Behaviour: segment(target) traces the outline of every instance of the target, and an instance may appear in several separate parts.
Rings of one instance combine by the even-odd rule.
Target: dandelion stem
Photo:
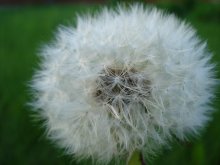
[[[147,164],[144,159],[143,156],[142,152],[138,151],[136,151],[134,152],[133,153],[129,158],[128,163],[128,165],[147,165]]]

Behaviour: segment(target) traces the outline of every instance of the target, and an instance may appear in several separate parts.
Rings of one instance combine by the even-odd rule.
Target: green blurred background
[[[36,55],[41,45],[46,42],[51,41],[53,34],[59,24],[68,25],[75,23],[76,13],[95,12],[104,6],[113,6],[121,0],[110,0],[97,3],[50,3],[53,1],[47,1],[47,3],[22,3],[22,5],[10,3],[0,3],[0,165],[43,165],[52,164],[56,165],[73,164],[90,164],[88,160],[78,163],[70,156],[63,155],[63,150],[57,148],[50,141],[46,139],[41,123],[33,120],[31,111],[26,102],[31,101],[30,92],[27,85],[39,63],[39,59]],[[220,90],[218,87],[217,92],[217,97],[213,103],[217,111],[213,115],[214,119],[204,130],[199,138],[186,143],[173,143],[171,149],[164,149],[161,154],[149,161],[148,164],[157,165],[220,165],[220,114],[219,110],[220,106],[219,100],[220,94]],[[200,37],[208,42],[209,50],[214,53],[213,62],[217,63],[217,73],[220,78],[219,68],[220,60],[220,4],[218,0],[211,2],[203,2],[190,0],[174,1],[154,1],[144,2],[146,5],[153,4],[172,13],[192,24],[198,31]],[[135,2],[130,0],[125,3]]]

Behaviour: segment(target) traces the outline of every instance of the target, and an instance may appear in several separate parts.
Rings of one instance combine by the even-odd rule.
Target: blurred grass
[[[42,6],[10,7],[0,8],[0,99],[0,165],[22,165],[55,164],[59,165],[66,164],[77,164],[68,156],[64,156],[62,150],[56,148],[44,137],[44,129],[30,118],[30,112],[29,107],[25,105],[31,99],[27,87],[28,80],[29,82],[39,61],[36,55],[39,47],[42,43],[50,40],[53,36],[53,32],[59,24],[74,24],[76,12],[82,13],[90,11],[95,11],[100,6],[78,5],[62,6]],[[171,150],[166,150],[160,155],[148,163],[150,164],[159,165],[161,164],[166,165],[215,165],[220,164],[220,113],[218,111],[213,115],[214,119],[203,133],[199,139],[189,143],[180,144],[175,142]],[[207,40],[210,50],[215,54],[213,61],[219,65],[220,59],[220,23],[219,16],[220,6],[203,5],[199,5],[192,11],[184,15],[184,18],[194,26],[197,30],[202,39]],[[220,108],[220,103],[217,98],[214,103],[217,110]],[[159,6],[173,12],[173,7],[165,6]],[[91,164],[85,161],[79,164]]]

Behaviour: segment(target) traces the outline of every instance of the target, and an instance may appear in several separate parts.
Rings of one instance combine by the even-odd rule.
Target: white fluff
[[[41,52],[42,62],[41,68],[35,75],[32,86],[36,96],[33,105],[44,120],[50,138],[55,141],[69,153],[81,159],[90,157],[102,163],[107,163],[113,159],[125,158],[135,150],[142,151],[146,156],[156,153],[159,148],[171,140],[174,136],[181,140],[185,140],[188,136],[197,135],[199,130],[204,127],[209,119],[212,109],[209,105],[213,94],[213,88],[216,82],[213,70],[214,65],[210,64],[211,53],[207,51],[206,44],[197,37],[194,30],[190,25],[180,21],[173,15],[168,15],[154,8],[145,8],[140,5],[134,5],[127,9],[119,6],[116,11],[105,9],[95,16],[78,17],[76,27],[61,27],[56,34],[56,40],[51,44],[44,47]],[[120,91],[118,95],[112,94],[113,87],[120,83]],[[111,74],[109,68],[119,69],[121,73],[116,80],[117,75]],[[123,77],[124,73],[136,81],[133,86],[129,79]],[[101,90],[102,98],[93,94],[97,89]]]

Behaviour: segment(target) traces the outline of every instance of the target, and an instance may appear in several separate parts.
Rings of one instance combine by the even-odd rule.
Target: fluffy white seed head
[[[193,28],[184,22],[179,21],[175,16],[166,14],[154,8],[144,8],[139,5],[134,5],[127,9],[120,7],[115,11],[106,9],[95,16],[79,17],[75,27],[62,27],[56,34],[56,40],[42,49],[41,57],[43,58],[41,68],[35,75],[32,85],[36,95],[33,105],[45,121],[49,137],[69,153],[81,158],[91,157],[100,162],[108,162],[115,158],[123,158],[135,150],[143,151],[147,155],[154,154],[160,147],[165,145],[174,136],[181,140],[185,139],[190,135],[196,135],[200,129],[204,127],[209,119],[209,115],[212,110],[209,105],[210,100],[213,96],[213,88],[216,82],[214,78],[213,66],[210,62],[211,54],[207,51],[206,44],[197,37]]]

